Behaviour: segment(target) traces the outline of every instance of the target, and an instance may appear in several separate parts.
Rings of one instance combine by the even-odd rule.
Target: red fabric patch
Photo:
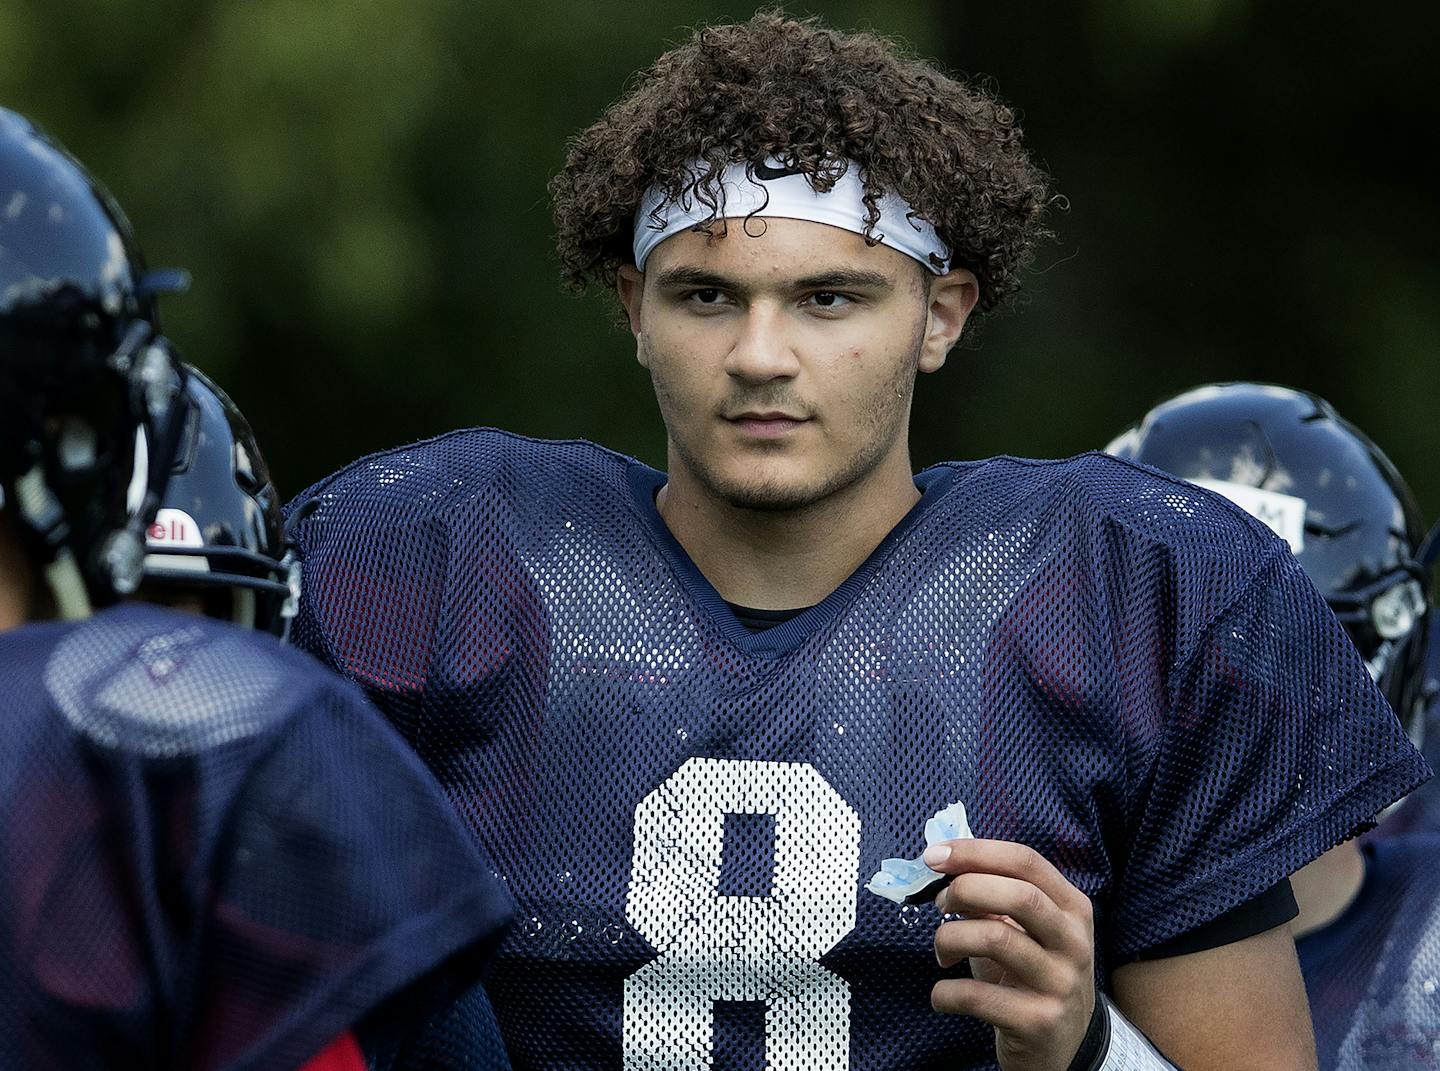
[[[366,1061],[358,1043],[348,1030],[305,1064],[299,1071],[367,1071]]]

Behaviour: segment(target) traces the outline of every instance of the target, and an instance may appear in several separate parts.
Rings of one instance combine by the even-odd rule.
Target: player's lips
[[[782,436],[794,430],[807,422],[809,418],[795,416],[782,411],[747,411],[725,418],[728,422],[747,435],[762,438],[774,438]]]

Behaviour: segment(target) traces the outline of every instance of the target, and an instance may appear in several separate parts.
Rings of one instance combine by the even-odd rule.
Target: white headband
[[[668,200],[658,186],[648,189],[637,211],[633,245],[634,264],[642,272],[652,250],[668,237],[721,216],[731,218],[757,216],[808,220],[865,235],[867,214],[858,167],[852,161],[828,193],[815,192],[805,174],[786,167],[773,156],[747,174],[746,163],[731,163],[722,174],[718,210],[699,202],[693,181],[677,200]],[[881,243],[915,259],[936,275],[944,274],[951,254],[930,222],[921,219],[904,199],[889,191],[877,201],[880,217],[871,235]],[[687,166],[696,181],[707,167],[697,159]],[[941,260],[938,268],[931,256]]]

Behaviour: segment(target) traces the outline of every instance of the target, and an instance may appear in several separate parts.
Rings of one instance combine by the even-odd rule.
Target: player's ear
[[[644,274],[632,265],[623,265],[617,269],[616,289],[619,300],[626,313],[632,333],[638,341],[641,333],[641,308],[643,297]]]
[[[972,272],[964,268],[955,268],[946,274],[930,281],[925,336],[922,342],[919,363],[920,372],[933,372],[942,367],[950,350],[959,339],[966,321],[978,302],[979,292],[978,281]]]

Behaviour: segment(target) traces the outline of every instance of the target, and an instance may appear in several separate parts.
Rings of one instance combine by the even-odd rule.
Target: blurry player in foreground
[[[1417,559],[1424,531],[1412,495],[1394,467],[1374,443],[1314,395],[1275,386],[1237,383],[1201,387],[1160,404],[1107,448],[1112,453],[1159,467],[1225,495],[1285,538],[1348,632],[1408,732],[1417,739],[1437,704],[1435,666],[1431,661],[1431,577]],[[1321,1068],[1327,1071],[1440,1068],[1440,828],[1434,825],[1433,785],[1425,785],[1363,843],[1349,839],[1304,868],[1292,880],[1301,912],[1293,925],[1311,1004]],[[1397,818],[1418,831],[1396,834]]]
[[[744,24],[708,27],[663,56],[575,142],[553,188],[560,256],[569,282],[615,288],[654,386],[669,443],[665,473],[585,442],[546,443],[488,430],[463,431],[361,460],[301,496],[295,531],[306,569],[297,639],[364,684],[440,776],[521,902],[522,923],[503,945],[488,985],[512,1059],[523,1067],[1038,1070],[1169,1066],[1096,993],[1097,981],[1170,1058],[1191,1071],[1310,1067],[1306,998],[1286,923],[1295,910],[1286,878],[1419,782],[1426,772],[1321,598],[1274,534],[1214,497],[1101,454],[1060,461],[995,460],[911,470],[906,431],[917,372],[938,372],[973,312],[997,307],[1015,290],[1041,231],[1047,183],[1026,157],[1012,111],[875,38],[763,14]],[[953,876],[936,905],[901,902]]]
[[[276,639],[289,595],[275,493],[243,420],[218,390],[178,362],[156,327],[153,291],[120,212],[70,156],[19,116],[0,109],[0,688],[5,712],[0,760],[0,1068],[356,1069],[394,1066],[447,987],[468,981],[506,914],[505,898],[421,764],[354,689]],[[144,584],[159,598],[255,626],[253,630],[124,600]]]

